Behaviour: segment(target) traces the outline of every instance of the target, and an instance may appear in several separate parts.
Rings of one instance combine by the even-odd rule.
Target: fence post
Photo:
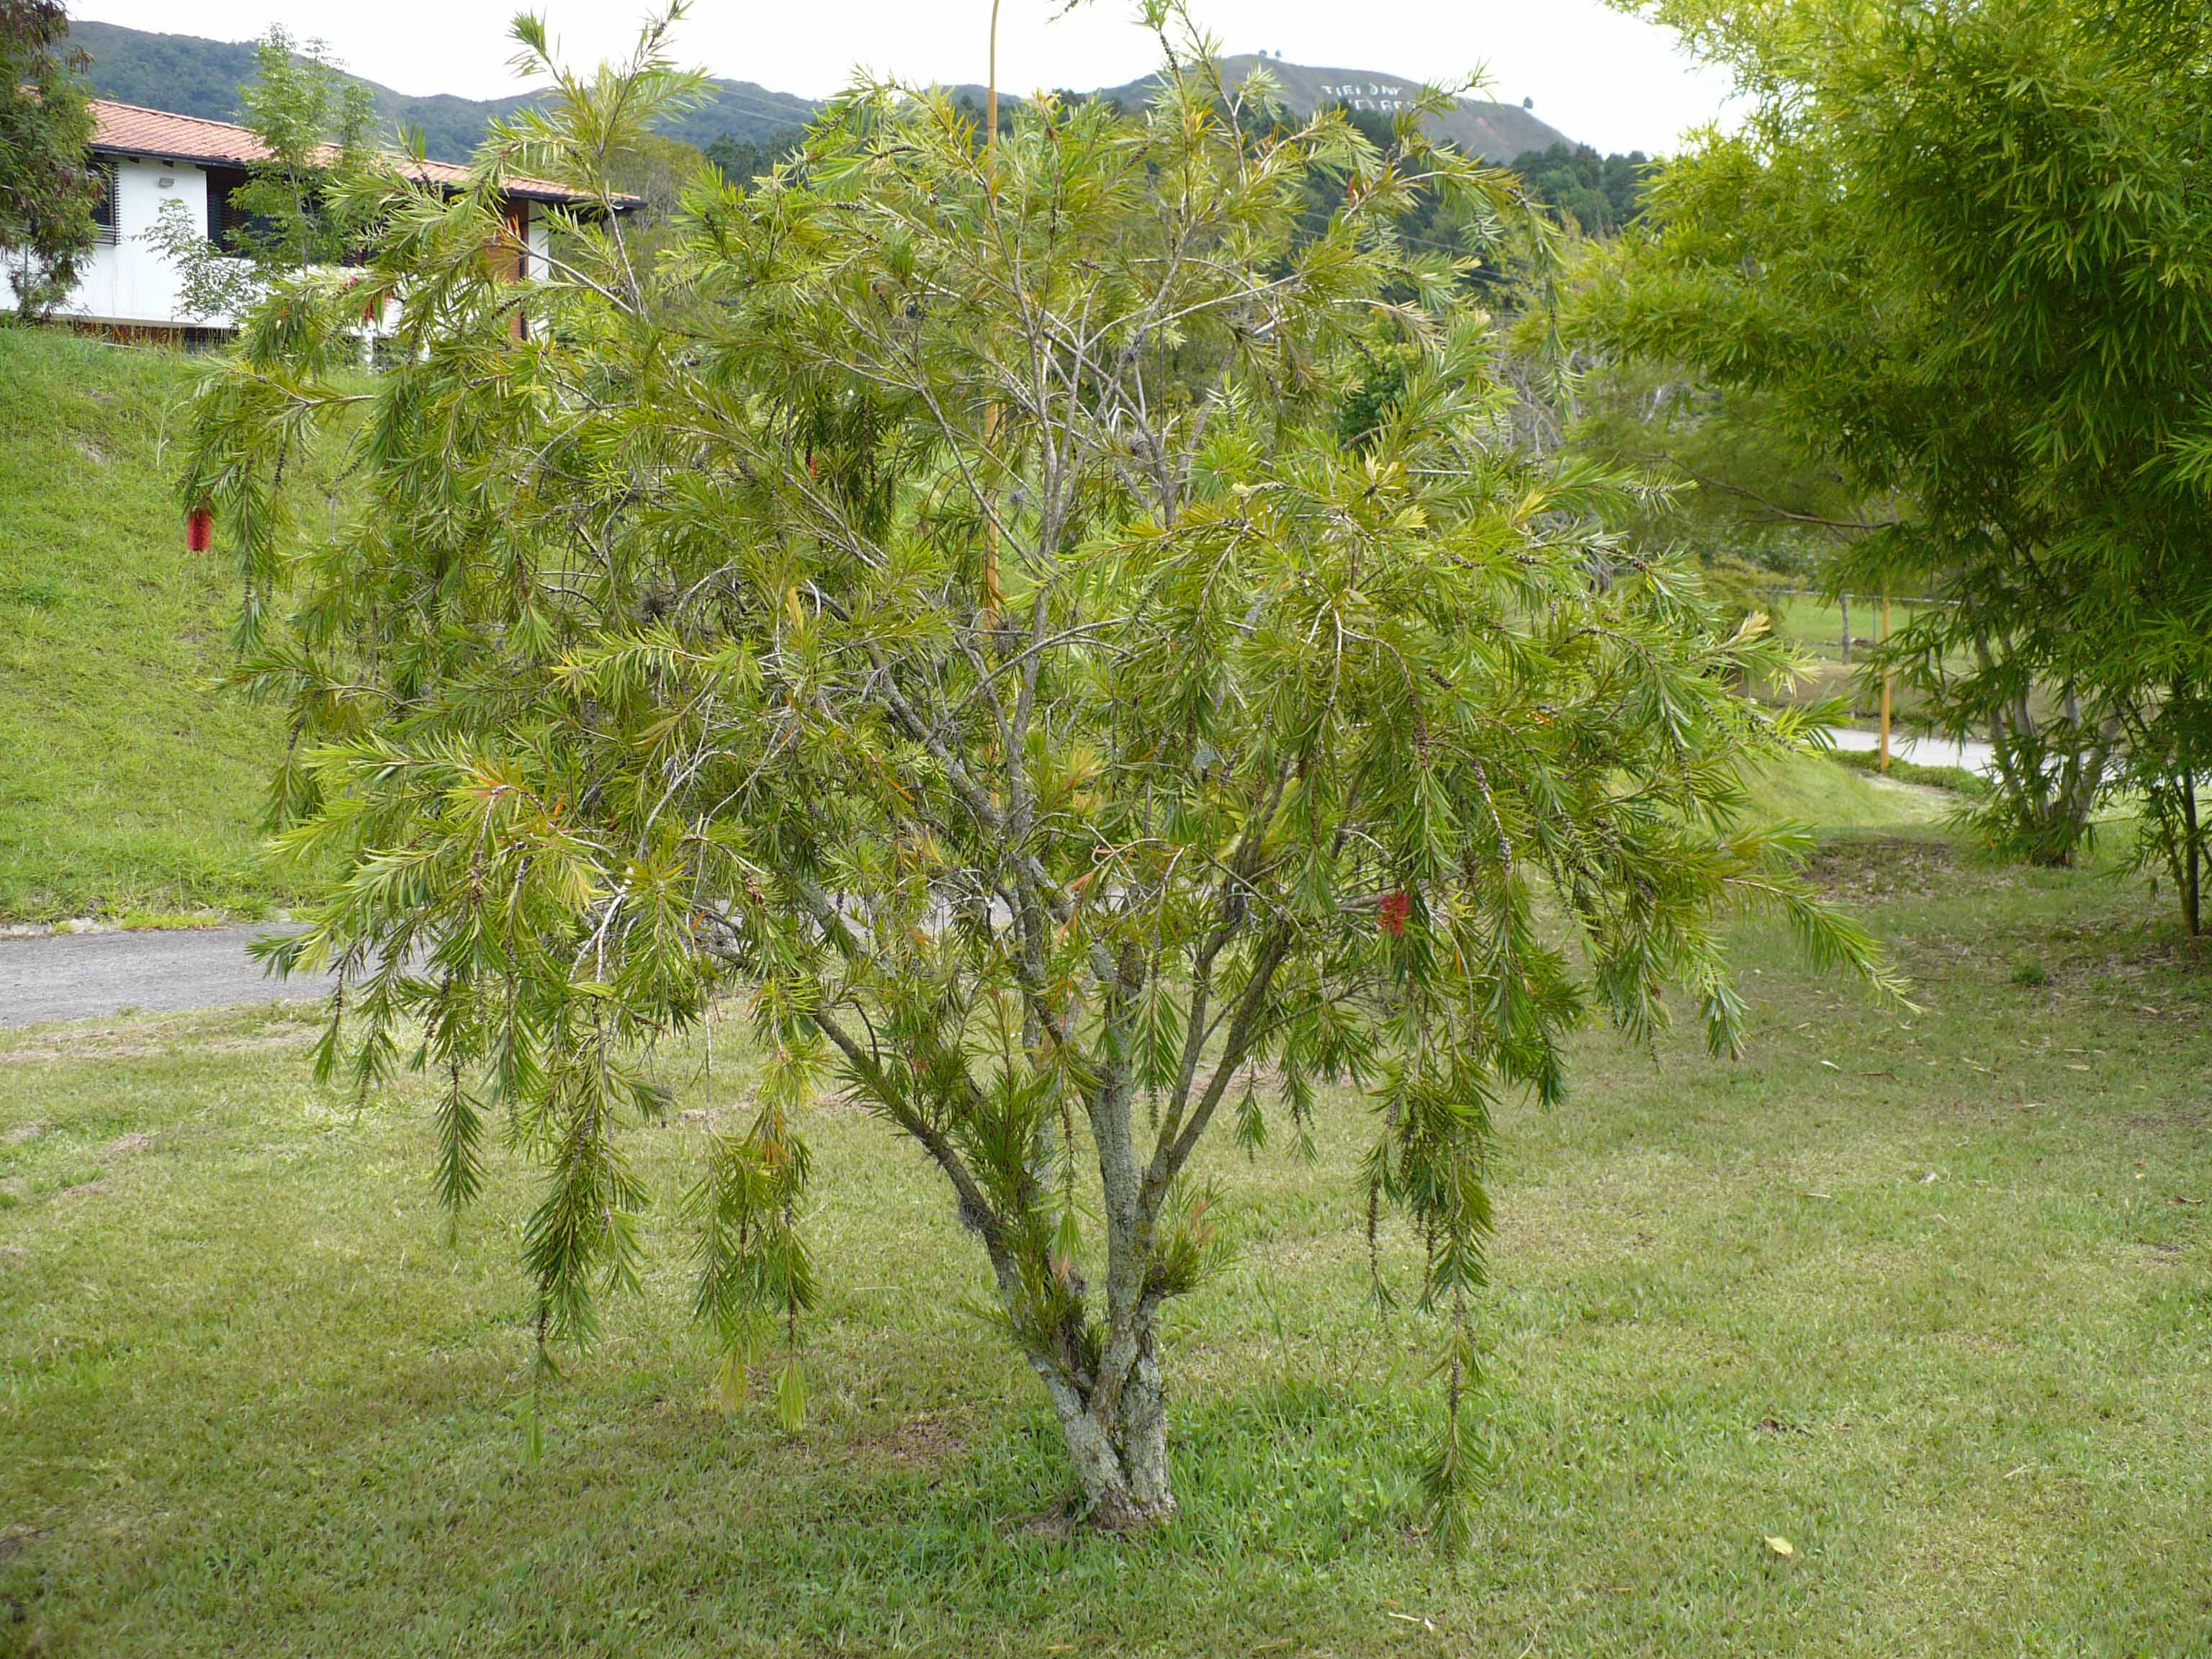
[[[1885,775],[1889,771],[1891,762],[1892,677],[1886,660],[1882,671],[1881,698],[1879,770]],[[1890,618],[1889,599],[1885,587],[1881,597],[1880,631],[1881,643],[1886,647],[1890,635]]]

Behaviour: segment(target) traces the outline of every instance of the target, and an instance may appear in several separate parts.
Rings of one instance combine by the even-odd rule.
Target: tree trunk
[[[2078,702],[2070,690],[2063,702],[2066,718],[2061,732],[2076,746],[2062,752],[2055,768],[2051,762],[2050,735],[2033,718],[2027,692],[2018,694],[2009,711],[1999,707],[1991,713],[1990,733],[2002,797],[2014,807],[2014,823],[2025,844],[2020,849],[2030,864],[2048,867],[2072,867],[2101,783],[2118,722],[2106,719],[2094,744],[2081,748]],[[1985,668],[1990,661],[1985,647],[1977,646]]]
[[[1170,1483],[1164,1389],[1152,1336],[1148,1332],[1140,1345],[1139,1357],[1120,1402],[1121,1435],[1130,1494],[1146,1521],[1164,1518],[1177,1507]]]
[[[1148,1328],[1139,1339],[1138,1358],[1122,1385],[1109,1422],[1101,1422],[1097,1387],[1080,1394],[1062,1385],[1051,1389],[1068,1454],[1083,1487],[1088,1519],[1102,1528],[1116,1531],[1139,1531],[1172,1515],[1177,1506],[1170,1480],[1164,1392],[1152,1336]],[[1048,1359],[1037,1363],[1042,1372],[1054,1363]]]
[[[2184,769],[2181,776],[2181,800],[2184,825],[2184,866],[2181,883],[2185,933],[2193,957],[2198,948],[2202,928],[2200,883],[2203,835],[2196,799],[2197,780],[2192,769]]]

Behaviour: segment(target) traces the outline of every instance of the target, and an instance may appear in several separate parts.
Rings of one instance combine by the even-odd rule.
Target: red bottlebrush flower
[[[1379,924],[1382,930],[1394,936],[1402,936],[1410,911],[1410,896],[1403,890],[1397,890],[1383,895],[1379,904]]]
[[[204,506],[191,509],[187,518],[187,550],[196,553],[207,552],[211,546],[212,522],[211,510]]]

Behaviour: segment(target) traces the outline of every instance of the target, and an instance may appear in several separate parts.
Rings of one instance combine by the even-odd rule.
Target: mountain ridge
[[[1279,84],[1285,106],[1301,117],[1329,102],[1393,116],[1421,94],[1422,83],[1415,79],[1374,70],[1298,64],[1267,54],[1229,54],[1219,60],[1224,83],[1241,86],[1255,70],[1263,70]],[[1434,124],[1432,135],[1495,162],[1507,162],[1522,154],[1576,143],[1524,106],[1461,96]],[[1100,88],[1093,95],[1134,103],[1147,96],[1158,76],[1149,76],[1118,87]]]
[[[219,120],[239,118],[238,88],[254,73],[254,44],[137,29],[86,19],[72,19],[69,36],[93,58],[88,77],[97,96]],[[665,134],[703,149],[722,136],[755,143],[807,122],[823,102],[740,80],[716,78],[708,100],[662,125]],[[393,128],[419,128],[432,159],[465,161],[489,121],[537,102],[539,94],[526,91],[496,99],[472,100],[449,94],[410,94],[356,76],[373,93],[380,118]],[[1262,67],[1280,83],[1285,105],[1299,116],[1332,100],[1389,113],[1419,93],[1418,81],[1384,72],[1295,64],[1271,56],[1237,54],[1222,58],[1224,76],[1236,85]],[[1463,98],[1435,124],[1435,135],[1496,162],[1571,141],[1522,106]],[[1157,77],[1147,76],[1120,85],[1078,93],[1136,104],[1146,98]],[[981,97],[981,88],[954,87],[950,91]]]

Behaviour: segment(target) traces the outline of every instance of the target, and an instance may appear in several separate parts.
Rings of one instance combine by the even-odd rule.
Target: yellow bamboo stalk
[[[997,141],[998,113],[998,89],[996,82],[996,43],[1001,0],[993,0],[988,46],[985,149],[988,155],[994,155]],[[984,574],[986,617],[994,622],[1001,608],[998,531],[994,517],[987,510],[985,530],[986,544]],[[996,440],[1000,410],[995,401],[987,405],[985,422],[986,456]]]
[[[993,0],[988,40],[987,65],[986,149],[995,149],[998,104],[998,91],[996,82],[996,45],[1000,0]]]

